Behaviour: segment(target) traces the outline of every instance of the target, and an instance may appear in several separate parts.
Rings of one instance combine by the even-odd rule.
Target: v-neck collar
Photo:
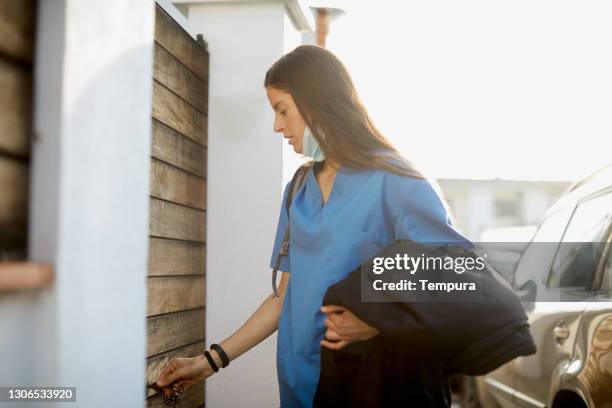
[[[327,202],[323,205],[322,191],[316,179],[314,168],[323,164],[319,164],[315,164],[308,170],[305,185],[305,197],[309,203],[309,205],[313,212],[314,220],[321,220],[322,216],[335,212],[337,208],[341,208],[343,202],[347,200],[355,191],[354,187],[357,185],[363,185],[374,172],[367,170],[356,169],[340,165],[335,177]]]
[[[337,171],[326,203],[323,203],[323,197],[321,188],[316,178],[315,168],[321,166],[321,162],[316,162],[311,168],[308,175],[307,182],[309,184],[308,189],[311,194],[312,204],[316,210],[316,214],[320,216],[329,206],[342,197],[345,185],[344,187],[343,179],[347,171],[347,168],[341,165]]]

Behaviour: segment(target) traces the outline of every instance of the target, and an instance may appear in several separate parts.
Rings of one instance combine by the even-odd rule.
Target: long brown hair
[[[319,143],[324,154],[346,167],[357,169],[379,169],[400,175],[421,179],[426,178],[412,163],[402,156],[374,125],[358,95],[348,71],[342,63],[334,54],[322,47],[310,45],[302,45],[277,60],[266,72],[264,87],[271,87],[290,93],[303,119]]]

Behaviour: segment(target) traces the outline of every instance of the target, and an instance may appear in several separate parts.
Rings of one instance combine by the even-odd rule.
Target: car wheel
[[[500,406],[491,394],[487,390],[484,381],[484,376],[473,377],[469,376],[461,376],[461,390],[459,402],[461,408],[501,408]]]
[[[475,378],[470,376],[463,376],[462,380],[461,390],[462,388],[460,403],[462,408],[482,408],[479,398]]]

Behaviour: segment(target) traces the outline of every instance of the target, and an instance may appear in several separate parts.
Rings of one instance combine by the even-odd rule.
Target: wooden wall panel
[[[28,205],[30,154],[32,112],[32,57],[34,37],[35,0],[1,0],[0,5],[0,262],[7,260],[24,260],[27,255],[27,219]]]
[[[205,309],[195,309],[153,317],[147,320],[147,326],[148,337],[147,348],[147,356],[151,357],[169,350],[175,349],[187,344],[203,341],[205,337]]]
[[[175,239],[201,242],[205,242],[205,212],[152,198],[151,197],[150,214],[150,234],[155,237],[171,238]]]
[[[156,12],[155,45],[153,89],[153,110],[150,193],[150,230],[147,317],[147,381],[154,382],[162,369],[172,357],[194,357],[202,354],[205,350],[206,234],[206,164],[208,93],[208,53],[158,6]],[[180,404],[181,408],[196,408],[204,405],[204,383],[189,388]],[[147,406],[152,407],[163,407],[162,398],[149,389],[147,393]]]
[[[189,139],[172,129],[156,120],[153,121],[152,156],[160,160],[168,163],[199,176],[206,177],[206,148],[203,146]],[[205,145],[207,141],[204,139]]]
[[[31,80],[31,71],[25,69],[21,66],[4,61],[0,58],[0,150],[14,155],[25,156],[29,155],[30,145],[31,113],[31,99],[32,95]]]
[[[152,316],[164,313],[169,313],[184,310],[205,307],[205,278],[202,274],[201,276],[184,276],[162,277],[150,277],[147,279],[148,295],[148,316]]]
[[[12,58],[29,62],[32,60],[33,48],[35,5],[34,0],[2,0],[0,3],[0,51]]]
[[[207,120],[205,116],[191,105],[157,82],[154,82],[153,97],[153,117],[168,126],[198,143],[204,145],[206,139],[207,125]]]
[[[28,204],[28,197],[27,192],[29,166],[25,163],[0,156],[0,229],[8,228],[25,229],[26,223]]]
[[[149,276],[176,275],[182,275],[205,274],[206,257],[205,245],[201,243],[163,239],[159,238],[150,238],[149,253]]]
[[[207,83],[209,75],[208,74],[209,58],[207,53],[203,51],[200,45],[195,41],[174,21],[164,12],[159,10],[156,14],[155,31],[155,41],[159,44],[190,69],[194,74]]]
[[[171,166],[157,160],[153,159],[151,163],[150,192],[151,196],[173,202],[204,210],[206,209],[206,182],[203,178],[192,175],[182,170]]]
[[[202,112],[207,112],[207,100],[208,88],[205,83],[176,58],[158,44],[156,44],[154,58],[154,79],[162,84]]]

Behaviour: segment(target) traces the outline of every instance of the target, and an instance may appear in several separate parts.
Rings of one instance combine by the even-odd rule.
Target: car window
[[[612,294],[612,248],[608,248],[606,259],[603,268],[603,276],[600,291],[607,294]]]
[[[516,290],[523,284],[530,280],[536,280],[536,277],[541,277],[540,280],[547,275],[550,268],[557,249],[557,243],[560,242],[569,219],[573,211],[574,207],[566,207],[557,212],[550,215],[541,223],[532,240],[525,250],[517,266],[514,280]]]
[[[575,287],[590,288],[595,275],[598,260],[600,259],[607,233],[610,227],[612,212],[612,193],[606,193],[579,203],[564,234],[555,258],[548,283],[550,287]]]

